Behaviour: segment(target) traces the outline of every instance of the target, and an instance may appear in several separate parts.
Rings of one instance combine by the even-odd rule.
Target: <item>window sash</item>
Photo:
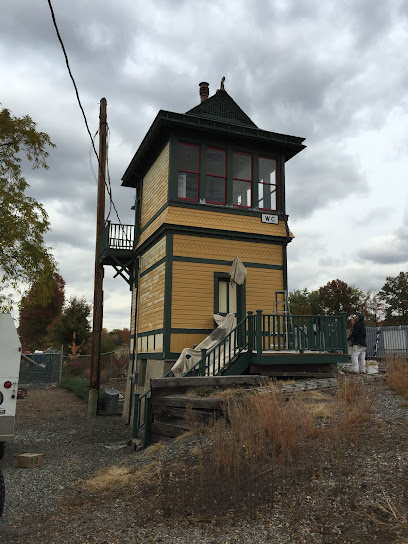
[[[200,153],[201,149],[199,145],[191,144],[180,142],[178,156],[178,178],[177,195],[179,199],[194,201],[198,201],[199,197],[199,183],[200,161]],[[189,158],[187,154],[182,154],[188,152],[189,150],[191,154],[191,161],[189,165]]]

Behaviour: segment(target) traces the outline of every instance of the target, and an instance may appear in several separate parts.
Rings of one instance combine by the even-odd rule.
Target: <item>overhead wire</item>
[[[85,112],[80,99],[78,89],[75,80],[71,71],[67,54],[58,27],[52,5],[51,0],[48,0],[48,4],[50,9],[52,19],[57,36],[64,54],[66,65],[75,90],[77,100],[84,119],[85,124],[91,143],[92,148],[97,158],[99,169],[102,175],[105,187],[106,187],[110,202],[110,212],[113,206],[121,228],[126,239],[128,239],[125,229],[121,221],[115,204],[112,198],[111,186],[109,178],[109,186],[108,184],[97,153],[94,142],[94,138],[92,138]],[[106,225],[107,218],[105,222]]]

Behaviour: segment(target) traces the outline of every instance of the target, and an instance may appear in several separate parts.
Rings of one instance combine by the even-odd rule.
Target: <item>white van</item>
[[[0,459],[4,455],[4,443],[13,439],[14,433],[14,426],[18,389],[18,385],[21,357],[21,343],[11,314],[0,313]]]

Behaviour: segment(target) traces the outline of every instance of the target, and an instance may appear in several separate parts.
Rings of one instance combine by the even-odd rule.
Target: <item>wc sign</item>
[[[261,214],[261,222],[263,223],[278,224],[279,221],[278,216],[279,215],[263,214],[265,213]]]

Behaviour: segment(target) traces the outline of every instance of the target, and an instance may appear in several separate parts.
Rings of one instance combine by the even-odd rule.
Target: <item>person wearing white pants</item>
[[[356,373],[366,373],[366,328],[364,322],[364,314],[358,314],[355,318],[355,322],[351,333],[347,340],[352,342],[351,358],[352,366],[352,371]]]

